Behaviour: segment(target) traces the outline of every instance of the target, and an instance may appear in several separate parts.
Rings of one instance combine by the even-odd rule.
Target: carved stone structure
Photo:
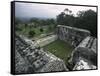
[[[74,67],[73,70],[81,70],[92,69],[96,69],[97,67],[97,39],[93,37],[89,36],[87,37],[74,49],[72,53],[71,58],[69,61],[72,65],[73,64]]]
[[[76,70],[91,69],[96,69],[97,67],[97,39],[91,36],[90,37],[90,32],[88,30],[80,29],[73,27],[61,25],[58,25],[57,28],[57,32],[58,38],[67,42],[68,42],[74,46],[75,48],[72,53],[70,58],[68,68],[71,70]]]
[[[66,26],[62,25],[58,25],[56,29],[56,35],[51,35],[50,37],[46,37],[46,39],[44,39],[37,41],[33,41],[29,39],[22,36],[17,36],[16,34],[15,41],[16,41],[15,46],[15,65],[16,63],[15,68],[16,73],[34,73],[47,72],[62,71],[77,70],[92,69],[96,69],[97,67],[97,39],[91,36],[90,37],[90,32],[88,30],[80,29],[73,27]],[[64,41],[69,43],[76,48],[73,50],[71,55],[68,61],[68,65],[64,65],[66,64],[59,58],[49,52],[45,52],[40,46],[39,44],[41,44],[41,46],[43,46],[52,42],[57,39],[57,38]]]
[[[71,44],[72,44],[72,46],[76,47],[84,38],[90,35],[90,32],[88,30],[80,29],[73,27],[61,25],[58,25],[57,28],[57,32],[58,38],[67,42]]]
[[[16,51],[15,60],[16,64],[15,62],[16,66],[15,69],[16,73],[32,73],[43,72],[47,72],[62,71],[68,71],[68,70],[65,65],[63,61],[63,60],[60,59],[49,52],[44,52],[42,47],[41,49],[39,46],[35,47],[37,46],[34,46],[34,42],[30,40],[29,40],[26,38],[19,36],[14,37],[17,39],[15,39],[16,41],[16,46],[15,44],[16,48],[15,46]]]

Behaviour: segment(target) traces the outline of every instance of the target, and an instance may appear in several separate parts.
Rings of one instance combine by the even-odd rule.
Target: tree
[[[29,37],[34,37],[35,33],[36,34],[34,30],[30,30],[32,31],[29,31]]]
[[[19,18],[15,17],[15,24],[17,25],[22,23],[22,22]]]
[[[76,19],[74,26],[80,28],[86,29],[90,31],[92,36],[98,37],[97,36],[97,13],[91,10],[86,10],[88,11],[83,11],[79,12],[78,17]]]
[[[24,25],[25,25],[25,28],[28,26],[26,22]]]
[[[57,16],[57,24],[65,25],[64,24],[64,18],[65,14],[66,13],[62,12]]]
[[[43,28],[40,28],[40,32],[43,32],[44,31]]]
[[[73,26],[74,22],[74,17],[72,13],[72,11],[67,8],[57,16],[57,24],[65,25],[69,26]]]
[[[69,15],[73,12],[67,8],[63,10],[65,11],[64,12],[68,15],[69,13]]]

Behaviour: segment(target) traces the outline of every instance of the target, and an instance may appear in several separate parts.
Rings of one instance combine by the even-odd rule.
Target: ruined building
[[[69,61],[70,62],[74,65],[73,70],[81,70],[92,69],[96,69],[97,67],[97,39],[93,37],[89,36],[87,36],[77,47],[73,50],[71,58]]]
[[[17,36],[15,37],[16,43],[15,47],[16,46],[15,50],[16,48],[15,52],[16,50],[15,54],[16,52],[15,60],[16,64],[15,62],[16,65],[15,72],[19,74],[20,73],[32,73],[49,72],[64,71],[68,71],[68,70],[65,65],[63,61],[63,60],[60,59],[49,52],[44,52],[43,49],[38,46],[34,46],[35,43],[32,41],[20,36]]]
[[[71,55],[68,61],[68,65],[66,66],[62,59],[59,58],[49,52],[45,52],[37,43],[36,45],[36,42],[22,36],[20,36],[16,35],[15,40],[16,44],[15,42],[15,70],[16,74],[19,73],[32,73],[49,72],[64,71],[77,70],[92,69],[96,69],[97,67],[97,39],[91,36],[89,31],[88,30],[80,29],[73,27],[66,26],[62,25],[58,25],[56,29],[56,34],[57,38],[64,41],[69,43],[76,48],[73,50]],[[56,38],[56,37],[51,36],[51,37]],[[48,39],[50,39],[49,37]],[[53,40],[55,40],[54,38]]]
[[[69,43],[73,45],[71,46],[77,47],[81,41],[85,38],[90,35],[90,32],[87,30],[77,28],[68,26],[60,25],[58,25],[57,28],[57,35],[59,39],[64,40],[64,41]]]
[[[88,30],[80,29],[73,27],[68,26],[58,25],[57,30],[57,34],[58,38],[65,41],[70,43],[71,45],[75,47],[75,48],[72,53],[69,60],[69,64],[68,66],[70,70],[81,70],[96,69],[97,67],[97,40],[96,38],[91,36],[91,34]]]

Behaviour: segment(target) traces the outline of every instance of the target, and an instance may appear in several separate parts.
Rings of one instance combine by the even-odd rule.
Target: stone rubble
[[[80,29],[73,27],[66,26],[62,25],[58,25],[56,29],[56,34],[41,40],[41,39],[38,41],[33,41],[25,37],[20,35],[21,36],[16,35],[15,40],[15,54],[16,52],[15,59],[15,72],[18,73],[32,73],[49,72],[63,71],[76,70],[81,70],[92,69],[96,69],[97,67],[97,39],[91,36],[90,37],[90,32],[88,30]],[[75,47],[75,49],[73,50],[71,55],[68,61],[68,65],[66,66],[62,59],[59,58],[49,52],[45,52],[43,48],[39,47],[48,44],[57,39],[57,38],[66,42],[70,43],[71,45]],[[46,39],[46,43],[44,44],[43,44],[45,41]]]
[[[90,35],[90,32],[88,30],[80,29],[73,27],[61,25],[58,25],[57,28],[57,34],[58,38],[67,42],[71,44],[72,44],[72,46],[76,47],[84,38]]]
[[[73,44],[71,45],[75,47],[75,48],[72,53],[68,62],[69,62],[69,65],[66,66],[68,66],[70,70],[81,70],[85,69],[83,70],[90,69],[96,69],[97,67],[97,39],[94,37],[90,36],[90,32],[88,30],[80,29],[73,27],[61,25],[58,25],[57,28],[57,34],[59,39],[69,42],[71,44]]]
[[[96,69],[97,67],[97,52],[96,45],[97,47],[96,43],[98,43],[96,41],[97,39],[93,37],[89,36],[87,37],[74,49],[72,53],[71,58],[69,61],[70,63],[74,64],[74,69],[73,70],[83,70],[84,68],[84,70],[89,69]],[[87,64],[86,66],[84,63],[84,62]],[[79,68],[80,66],[82,67],[81,68],[79,69]],[[82,66],[81,65],[82,64],[84,64]],[[93,67],[94,66],[96,67]],[[87,68],[88,67],[90,68]]]
[[[68,70],[65,65],[63,61],[63,60],[60,59],[52,54],[48,52],[44,52],[42,47],[41,49],[38,45],[38,47],[33,46],[34,42],[31,41],[24,37],[21,38],[20,36],[16,36],[15,39],[16,37],[15,41],[16,39],[16,43],[15,47],[16,45],[16,50],[20,55],[19,59],[22,58],[23,58],[23,62],[25,63],[21,64],[23,63],[19,60],[20,61],[15,64],[18,65],[16,64],[21,63],[17,66],[16,66],[16,70],[15,68],[16,73],[32,73],[43,72],[49,72],[60,71],[64,71],[62,70],[68,71]],[[19,66],[25,66],[22,68],[26,68],[26,70],[23,69]],[[30,72],[29,71],[28,66],[29,67],[32,69]],[[17,59],[19,58],[15,59],[15,62]],[[28,63],[25,62],[27,61]]]

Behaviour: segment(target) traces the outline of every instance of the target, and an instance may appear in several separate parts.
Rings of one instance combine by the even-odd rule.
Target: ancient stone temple
[[[38,40],[39,41],[32,41],[32,40],[25,37],[21,35],[16,35],[15,40],[15,70],[16,74],[23,73],[32,73],[49,72],[66,71],[75,70],[81,70],[92,69],[96,69],[97,67],[97,40],[96,38],[91,36],[89,31],[84,29],[81,29],[73,27],[66,26],[62,25],[58,25],[56,29],[56,33],[52,35],[46,37]],[[66,66],[63,60],[57,57],[51,53],[47,51],[43,51],[45,50],[41,47],[39,46],[43,46],[48,44],[56,40],[57,39],[59,39],[69,43],[70,44],[75,48],[72,52],[70,57],[69,58],[68,63]]]
[[[75,47],[86,37],[90,35],[90,32],[88,30],[82,29],[77,28],[68,26],[60,25],[58,25],[57,28],[57,32],[58,38],[65,41],[70,43],[71,44]]]
[[[43,72],[47,72],[62,71],[68,71],[68,70],[65,65],[63,61],[63,60],[60,59],[54,55],[49,52],[44,52],[42,47],[41,49],[39,46],[34,46],[35,43],[32,41],[27,39],[27,38],[20,36],[16,36],[15,38],[16,42],[15,47],[16,45],[15,50],[16,48],[15,53],[16,53],[15,57],[15,61],[16,67],[15,69],[16,73],[32,73]]]
[[[74,66],[73,70],[81,70],[92,69],[96,69],[97,67],[97,39],[93,37],[89,36],[87,37],[76,47],[72,53],[70,64],[71,62]]]
[[[57,34],[58,38],[67,42],[68,42],[74,46],[75,48],[72,53],[69,60],[69,64],[68,66],[70,70],[81,70],[92,69],[96,69],[97,67],[97,39],[94,37],[90,36],[90,32],[88,30],[82,29],[77,28],[68,26],[60,25],[58,25],[57,28]]]

